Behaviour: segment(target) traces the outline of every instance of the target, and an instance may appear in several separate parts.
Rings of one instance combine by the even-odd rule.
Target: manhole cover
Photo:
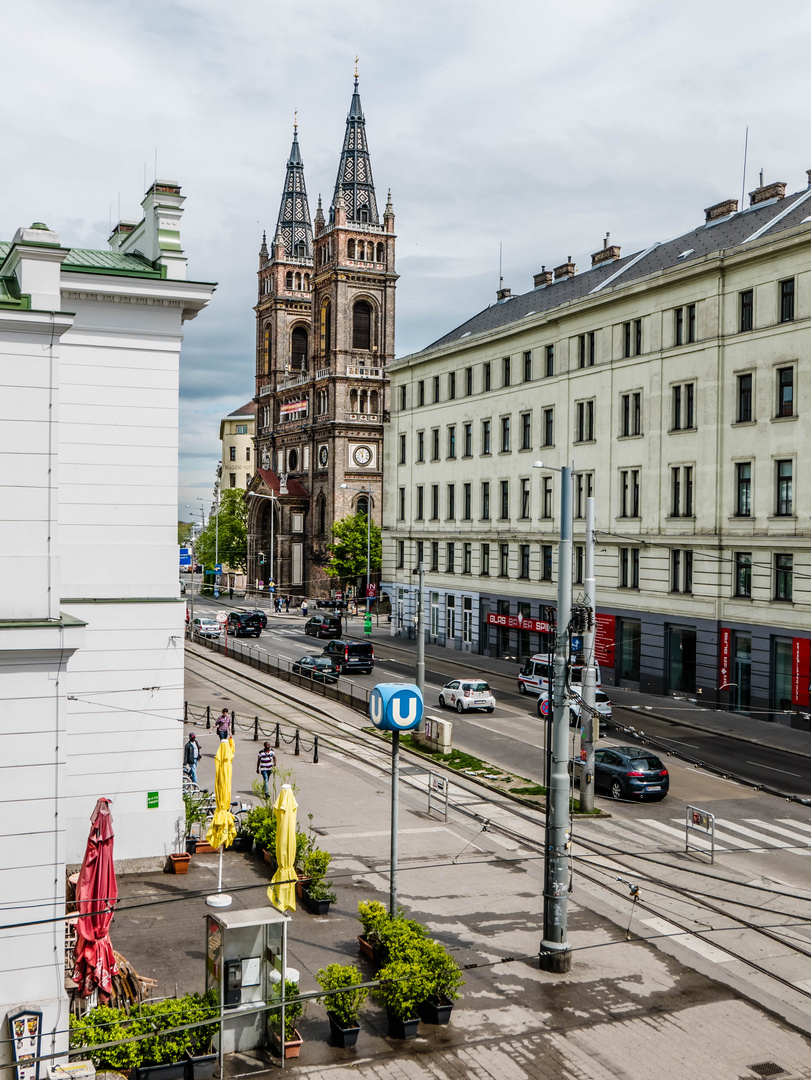
[[[764,1077],[778,1076],[787,1072],[787,1071],[777,1064],[773,1062],[765,1062],[751,1065],[747,1067],[759,1076]]]

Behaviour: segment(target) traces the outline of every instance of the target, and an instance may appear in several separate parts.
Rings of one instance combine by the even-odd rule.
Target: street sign
[[[339,600],[343,599],[343,595],[342,591],[336,591],[335,596],[335,600]]]
[[[418,726],[422,719],[424,711],[423,695],[418,687],[413,684],[392,683],[388,684],[377,684],[372,690],[369,701],[369,715],[373,723],[379,730],[397,732],[412,730]]]
[[[228,616],[225,611],[219,611],[216,615],[216,621],[221,624],[226,624]]]
[[[572,636],[571,641],[571,651],[574,653],[578,653],[582,651],[583,645],[583,641],[582,637],[576,636]]]
[[[179,552],[179,566],[191,566],[191,555],[189,549],[186,547],[180,547]]]
[[[539,706],[541,715],[548,716],[549,712],[549,701],[548,697],[543,699],[542,699]]]
[[[216,564],[214,568],[215,573],[220,574],[222,573],[222,564]]]
[[[147,808],[159,808],[159,792],[155,791],[156,792],[147,792]]]
[[[369,583],[366,587],[366,598],[376,598],[377,594],[377,587],[376,583]]]

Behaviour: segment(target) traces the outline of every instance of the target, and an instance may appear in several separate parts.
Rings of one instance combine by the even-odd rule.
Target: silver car
[[[198,634],[204,637],[219,637],[221,632],[221,626],[217,619],[196,617],[192,622],[192,629],[193,633]]]

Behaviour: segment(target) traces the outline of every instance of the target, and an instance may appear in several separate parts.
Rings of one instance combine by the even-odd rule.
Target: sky
[[[330,205],[358,54],[361,93],[379,205],[391,187],[397,229],[397,357],[419,350],[495,301],[502,247],[504,285],[517,294],[532,289],[532,274],[571,259],[585,269],[608,231],[625,255],[701,224],[705,206],[742,194],[745,130],[749,128],[746,192],[757,186],[759,170],[795,191],[805,188],[811,153],[809,135],[811,3],[785,0],[776,14],[757,0],[554,0],[354,0],[311,0],[306,4],[250,0],[2,0],[5,91],[1,98],[0,239],[10,239],[20,225],[44,220],[68,246],[105,248],[112,220],[138,219],[147,176],[178,181],[187,199],[181,231],[190,279],[219,282],[211,305],[187,326],[181,359],[179,519],[188,520],[210,501],[219,450],[219,420],[254,396],[256,274],[262,230],[274,233],[296,108],[312,214],[319,191]]]

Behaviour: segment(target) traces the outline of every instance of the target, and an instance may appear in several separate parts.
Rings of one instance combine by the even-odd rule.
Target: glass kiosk
[[[267,1046],[271,1030],[278,1035],[283,1027],[283,991],[285,978],[290,978],[287,968],[287,917],[273,908],[265,907],[257,909],[206,912],[206,956],[205,987],[217,989],[221,1005],[221,1021],[217,1044],[222,1076],[224,1054]],[[281,1009],[270,1011],[262,1007],[274,1000],[282,1001]]]

